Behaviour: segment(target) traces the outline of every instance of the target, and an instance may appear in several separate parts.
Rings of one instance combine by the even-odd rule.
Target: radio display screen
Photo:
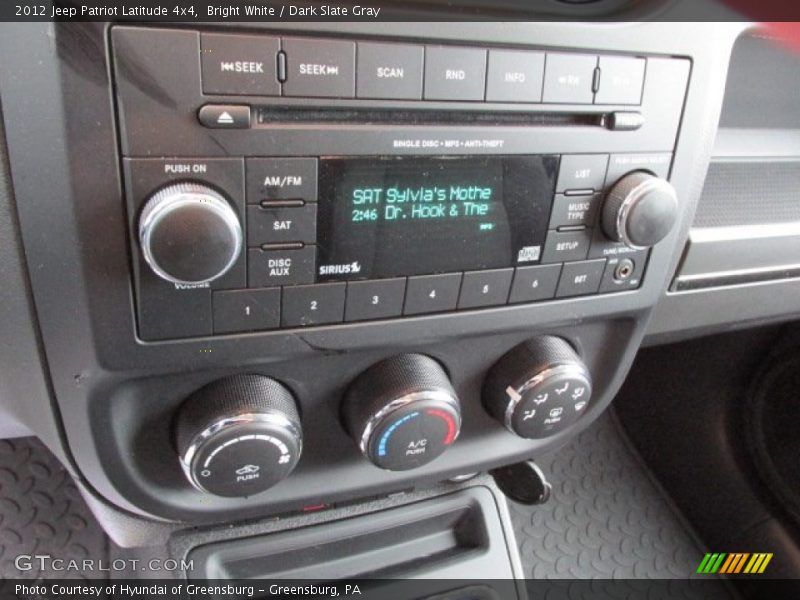
[[[318,220],[318,281],[369,279],[487,269],[538,263],[546,234],[555,184],[558,156],[471,156],[452,157],[324,158],[320,160]]]

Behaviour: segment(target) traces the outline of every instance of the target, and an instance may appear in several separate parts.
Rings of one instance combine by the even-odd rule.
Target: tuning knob
[[[513,433],[525,438],[536,439],[552,436],[573,424],[585,411],[591,396],[591,377],[587,368],[569,344],[563,339],[552,336],[542,336],[527,341],[514,348],[501,358],[491,369],[484,384],[483,401],[487,411]]]
[[[356,442],[362,454],[377,466],[387,470],[399,471],[416,468],[433,460],[444,452],[456,439],[460,431],[461,419],[459,401],[445,371],[434,359],[418,354],[406,354],[390,358],[372,366],[355,380],[346,393],[343,406],[343,418],[346,428]]]
[[[289,475],[297,463],[302,450],[302,432],[297,408],[292,393],[275,380],[259,375],[245,374],[224,378],[211,383],[193,393],[180,408],[175,425],[176,442],[183,470],[190,483],[198,490],[225,497],[246,497],[262,492]]]
[[[673,228],[678,216],[678,203],[675,191],[670,183],[647,172],[633,172],[620,179],[610,190],[603,205],[602,216],[602,227],[605,234],[611,239],[623,243],[633,249],[644,249],[652,246],[663,239]]]
[[[156,275],[172,283],[189,285],[208,283],[222,276],[234,265],[241,251],[243,235],[237,214],[229,202],[218,192],[207,186],[194,183],[178,183],[161,189],[149,199],[142,210],[139,222],[139,239],[144,258]]]

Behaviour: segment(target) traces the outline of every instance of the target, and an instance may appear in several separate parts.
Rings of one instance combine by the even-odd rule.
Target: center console
[[[226,26],[39,25],[53,28],[57,46],[31,46],[30,65],[48,55],[49,72],[22,65],[43,115],[57,105],[70,115],[69,126],[54,134],[53,120],[7,120],[15,180],[22,223],[36,299],[67,451],[64,457],[96,502],[144,520],[198,525],[333,511],[434,487],[444,481],[529,459],[572,438],[605,410],[625,377],[655,304],[667,286],[686,236],[720,107],[715,95],[724,77],[727,33],[704,24],[682,24],[682,37],[667,23],[569,26],[565,24],[299,24]],[[36,155],[50,161],[47,181],[35,178]]]

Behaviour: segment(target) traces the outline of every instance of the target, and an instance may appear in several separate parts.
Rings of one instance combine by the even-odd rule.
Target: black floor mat
[[[608,413],[566,446],[536,461],[553,485],[551,499],[545,505],[530,507],[509,502],[520,552],[526,576],[538,579],[547,578],[681,579],[693,576],[703,557],[701,550],[659,489],[649,478],[645,469],[626,444],[613,418]]]
[[[0,440],[0,578],[49,579],[82,577],[83,560],[93,560],[92,579],[105,579],[103,570],[97,570],[101,559],[107,564],[108,550],[108,539],[86,505],[68,473],[46,448],[35,438]],[[70,560],[77,561],[78,570],[68,569]]]

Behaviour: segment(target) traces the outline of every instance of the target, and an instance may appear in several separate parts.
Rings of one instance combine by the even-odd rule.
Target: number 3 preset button
[[[451,273],[449,274],[431,275],[411,277],[408,280],[404,311],[404,315],[409,315],[438,312],[456,309],[461,283],[462,273]]]
[[[405,278],[398,278],[373,281],[364,281],[348,282],[347,287],[347,295],[345,313],[345,321],[353,321],[379,319],[398,316],[402,314],[403,305],[406,282]]]

